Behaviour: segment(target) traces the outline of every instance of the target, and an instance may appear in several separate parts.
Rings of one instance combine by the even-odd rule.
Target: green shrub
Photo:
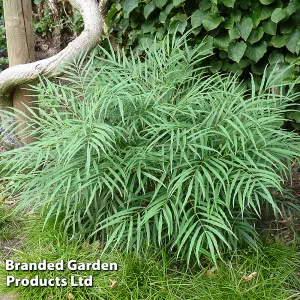
[[[276,193],[281,193],[284,179],[290,172],[292,160],[299,157],[299,137],[280,128],[283,120],[283,111],[296,95],[271,92],[276,88],[281,91],[284,87],[272,85],[279,79],[272,73],[268,78],[264,77],[258,94],[241,88],[236,77],[219,74],[207,75],[199,65],[203,58],[201,49],[204,44],[192,49],[187,46],[186,38],[172,39],[169,34],[161,43],[155,43],[146,50],[144,58],[126,57],[124,52],[115,54],[100,47],[101,57],[91,59],[84,65],[84,56],[79,62],[66,67],[64,80],[57,84],[44,79],[35,90],[39,95],[39,105],[38,114],[33,110],[34,119],[28,120],[27,125],[37,137],[36,142],[0,155],[0,169],[11,193],[20,195],[19,208],[43,208],[49,210],[48,216],[62,217],[65,228],[83,236],[90,235],[102,240],[108,247],[114,245],[128,249],[134,248],[138,251],[146,246],[156,247],[167,246],[188,261],[196,257],[199,263],[202,255],[216,259],[216,254],[235,248],[240,243],[255,244],[255,220],[261,213],[262,205],[270,205],[274,212],[278,212]],[[8,128],[9,134],[16,130]]]

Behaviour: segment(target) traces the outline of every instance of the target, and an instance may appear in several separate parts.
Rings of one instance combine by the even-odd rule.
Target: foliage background
[[[110,34],[114,34],[116,42],[127,48],[133,46],[140,52],[143,48],[143,44],[152,43],[155,36],[161,41],[167,31],[174,32],[177,27],[180,33],[184,33],[192,29],[194,35],[190,41],[191,46],[197,45],[206,37],[208,53],[215,54],[205,61],[210,67],[210,71],[236,72],[250,86],[250,72],[253,76],[258,88],[265,67],[269,64],[279,72],[294,62],[294,66],[283,76],[288,80],[294,80],[299,77],[300,63],[298,56],[300,49],[300,0],[289,1],[273,0],[203,0],[199,1],[183,0],[121,0],[113,1],[109,0],[108,5],[109,9],[105,20],[110,29]],[[300,112],[286,114],[290,118],[300,123]]]

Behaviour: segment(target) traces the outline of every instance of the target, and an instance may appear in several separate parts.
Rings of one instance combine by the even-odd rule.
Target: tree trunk
[[[18,65],[8,68],[0,73],[0,107],[2,102],[6,102],[12,91],[16,85],[30,83],[35,80],[40,76],[50,77],[58,75],[61,73],[61,69],[64,64],[80,57],[83,53],[88,52],[93,49],[100,40],[103,26],[103,21],[99,10],[97,0],[69,0],[70,4],[80,12],[83,17],[84,23],[84,29],[82,33],[63,50],[57,54],[49,58],[31,63]],[[6,2],[10,2],[12,0],[6,0]]]
[[[4,15],[6,31],[7,45],[9,64],[10,67],[21,64],[25,64],[33,62],[35,60],[34,39],[32,20],[32,9],[31,0],[3,0],[4,10]],[[35,98],[25,95],[29,93],[26,91],[27,85],[16,85],[13,90],[11,99],[13,103],[7,103],[28,115],[28,111],[24,105],[31,107],[34,106],[32,102]],[[20,136],[23,143],[28,143],[32,141],[32,138],[25,138],[24,136]],[[25,120],[23,116],[19,114],[18,120],[20,121]],[[19,132],[25,128],[20,127]]]

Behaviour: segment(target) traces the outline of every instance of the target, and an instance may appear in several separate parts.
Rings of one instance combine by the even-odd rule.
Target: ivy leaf
[[[214,73],[220,71],[220,70],[222,66],[222,62],[220,61],[215,60],[213,61],[212,61],[208,63],[210,71]]]
[[[224,21],[224,18],[220,16],[213,14],[206,14],[202,21],[203,27],[206,29],[204,30],[210,31],[218,27],[221,22]]]
[[[243,41],[239,42],[236,43],[232,42],[231,42],[228,47],[228,54],[229,58],[230,58],[234,61],[239,62],[243,56],[246,50],[247,46],[247,44]]]
[[[300,7],[300,1],[298,0],[294,0],[290,2],[287,7],[287,13],[290,15],[296,12]]]
[[[242,38],[246,41],[250,34],[253,28],[253,22],[251,18],[249,17],[244,17],[240,23],[238,24],[237,25],[237,29],[240,33]]]
[[[260,23],[260,22],[264,20],[269,19],[274,10],[275,9],[270,6],[265,6],[258,3],[254,3],[252,7],[252,11],[250,15],[253,21],[254,25],[254,27],[257,27]]]
[[[200,5],[198,6],[200,6],[202,10],[208,10],[210,7],[211,9],[212,3],[210,0],[202,0],[201,2],[200,0]]]
[[[264,5],[268,5],[274,2],[276,0],[260,0],[260,2]]]
[[[182,35],[187,25],[187,16],[184,14],[176,14],[178,15],[173,16],[170,21],[172,32],[173,32],[177,29]]]
[[[229,35],[225,35],[221,36],[218,36],[214,38],[214,47],[219,49],[220,50],[227,50],[231,39],[230,39]]]
[[[298,58],[299,57],[290,53],[287,53],[285,57],[285,61],[289,63],[289,64],[294,63],[295,63],[295,62]]]
[[[171,11],[174,7],[174,5],[173,4],[169,4],[165,9],[160,12],[159,19],[160,23],[165,23],[168,16]]]
[[[280,32],[284,34],[285,33],[290,33],[294,30],[293,29],[298,25],[293,23],[295,22],[288,22],[286,23],[280,24]]]
[[[175,7],[180,5],[184,0],[173,0],[173,4]]]
[[[163,40],[164,37],[166,33],[166,29],[162,26],[160,27],[156,30],[156,36],[159,40]]]
[[[223,28],[229,29],[233,29],[234,25],[235,25],[235,21],[233,16],[231,14],[230,17],[225,18],[225,21],[223,26],[225,27]]]
[[[155,28],[155,23],[157,22],[153,21],[146,21],[148,22],[143,22],[143,25],[142,23],[141,29],[143,34],[148,33],[153,33],[153,31]]]
[[[235,28],[231,29],[228,31],[230,39],[234,40],[239,38],[240,36],[240,35],[239,31]]]
[[[243,57],[239,62],[238,64],[241,69],[243,69],[249,65],[250,63],[251,65],[251,60],[245,57]]]
[[[284,62],[284,56],[280,51],[276,50],[272,52],[269,56],[268,60],[270,64],[275,64],[277,63]]]
[[[195,28],[201,26],[202,22],[202,20],[205,14],[202,10],[199,9],[197,10],[192,14],[191,19],[191,24],[193,28]]]
[[[278,25],[270,20],[266,20],[268,21],[264,21],[262,25],[263,26],[263,30],[267,33],[271,35],[276,35],[277,26]]]
[[[156,7],[161,8],[167,3],[167,0],[154,0],[154,3]]]
[[[278,8],[276,8],[273,12],[271,16],[271,20],[275,23],[277,23],[281,21],[281,20],[285,18],[286,14],[286,9]]]
[[[246,50],[245,55],[249,58],[257,62],[263,57],[267,50],[267,43],[264,41],[263,41],[259,43],[254,45],[248,45]]]
[[[281,35],[277,36],[273,36],[271,40],[271,45],[276,48],[280,48],[284,46],[285,46],[286,42],[286,35]]]
[[[286,46],[289,51],[293,53],[299,54],[300,46],[300,31],[297,29],[296,29],[290,34],[289,34],[286,40]]]
[[[234,10],[231,15],[235,21],[236,22],[240,22],[241,18],[241,11],[239,10]]]
[[[155,6],[153,2],[153,1],[149,2],[144,8],[144,17],[147,19],[150,14],[152,13],[155,8]]]
[[[258,27],[260,28],[257,28],[257,30],[253,30],[250,35],[248,39],[248,41],[252,44],[257,42],[263,37],[264,33],[264,31],[262,27]]]
[[[234,2],[235,4],[236,0],[221,0],[223,4],[227,7],[229,7],[233,8],[234,6]]]
[[[127,18],[129,17],[129,13],[137,7],[138,7],[138,0],[125,0],[124,5],[124,17]]]

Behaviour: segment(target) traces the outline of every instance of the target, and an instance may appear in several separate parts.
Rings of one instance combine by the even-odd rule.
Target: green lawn
[[[294,243],[289,244],[279,241],[275,242],[267,241],[261,246],[259,251],[244,250],[229,256],[215,268],[205,260],[202,267],[191,266],[188,270],[184,263],[166,255],[162,252],[155,255],[148,252],[138,256],[133,253],[123,254],[114,250],[103,255],[99,243],[90,244],[83,242],[67,241],[58,229],[53,229],[50,225],[43,230],[43,223],[40,218],[31,216],[22,222],[22,231],[17,226],[20,219],[1,209],[0,237],[2,243],[6,239],[3,233],[7,233],[10,240],[14,234],[16,237],[23,236],[22,245],[15,249],[12,259],[16,262],[39,262],[45,259],[49,262],[76,260],[80,262],[93,262],[100,258],[102,262],[117,262],[119,267],[118,271],[71,271],[67,269],[63,271],[4,271],[4,262],[1,262],[0,275],[0,290],[2,294],[17,293],[20,299],[28,300],[41,299],[133,299],[223,299],[260,299],[300,299],[300,279],[299,275],[300,255]],[[41,278],[53,278],[57,277],[69,279],[71,275],[86,277],[93,274],[93,287],[6,287],[6,279],[8,275],[20,278],[33,278],[37,275]],[[253,278],[247,281],[246,280],[251,273]]]

